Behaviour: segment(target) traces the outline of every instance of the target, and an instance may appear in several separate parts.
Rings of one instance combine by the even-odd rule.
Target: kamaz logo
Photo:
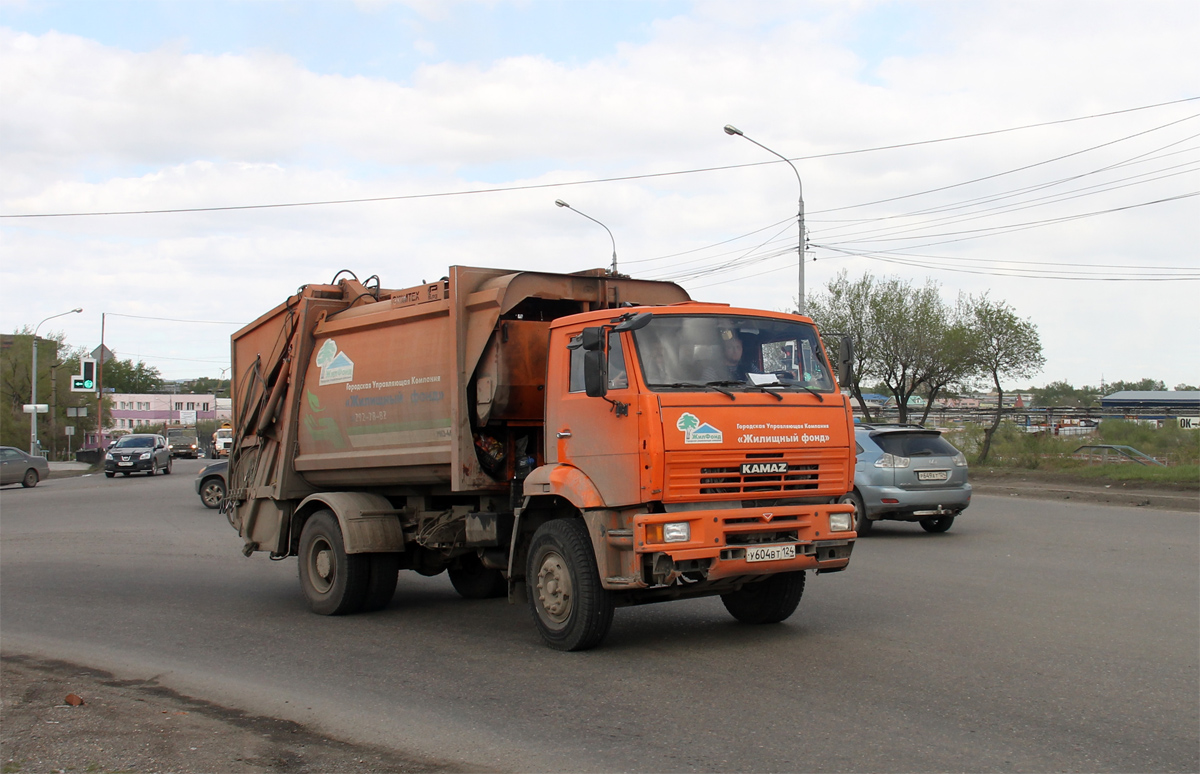
[[[780,474],[787,473],[789,469],[788,463],[784,462],[772,462],[768,463],[743,463],[741,466],[741,475],[768,474]]]

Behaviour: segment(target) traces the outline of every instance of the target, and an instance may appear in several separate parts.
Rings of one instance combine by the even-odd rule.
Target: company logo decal
[[[315,362],[321,370],[319,381],[320,386],[349,382],[353,379],[354,363],[344,352],[339,352],[334,339],[329,339],[322,346],[318,352]]]
[[[723,432],[707,423],[703,423],[693,414],[686,412],[679,417],[676,427],[685,433],[684,442],[689,444],[723,443]]]
[[[771,462],[767,463],[741,463],[741,475],[770,474],[781,474],[789,472],[789,464],[786,462]]]

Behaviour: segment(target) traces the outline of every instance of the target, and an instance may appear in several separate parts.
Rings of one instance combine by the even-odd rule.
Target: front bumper
[[[684,574],[694,571],[710,581],[741,576],[764,575],[805,570],[832,571],[844,569],[848,564],[857,534],[853,531],[831,532],[830,513],[854,513],[851,504],[816,505],[642,514],[634,517],[632,541],[635,553],[652,566],[659,566],[665,556],[675,571]],[[689,528],[689,539],[685,542],[655,542],[650,539],[654,526],[687,521]],[[747,561],[747,549],[791,545],[795,551],[795,558],[764,561]]]
[[[105,460],[105,472],[145,472],[151,470],[154,466],[155,462],[153,457],[147,460],[140,460],[136,459],[132,460],[127,463],[119,460]]]

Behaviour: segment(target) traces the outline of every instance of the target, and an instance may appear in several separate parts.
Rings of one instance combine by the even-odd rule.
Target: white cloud
[[[534,54],[481,65],[448,61],[424,66],[404,85],[375,78],[319,75],[276,53],[200,55],[175,46],[138,54],[76,36],[0,30],[0,81],[6,107],[0,114],[0,211],[5,213],[159,209],[376,197],[587,179],[773,160],[765,151],[720,131],[726,122],[789,157],[840,151],[1021,125],[1189,96],[1197,13],[1186,4],[1121,5],[1064,3],[901,6],[914,12],[904,45],[878,61],[860,49],[862,32],[884,5],[699,3],[691,14],[656,22],[649,43],[616,45],[614,55],[573,66]],[[477,196],[274,210],[3,222],[3,324],[8,330],[40,315],[25,288],[86,276],[96,313],[127,302],[152,315],[240,321],[253,317],[305,282],[326,281],[341,267],[380,275],[388,286],[412,285],[453,263],[577,269],[608,264],[611,248],[603,229],[552,205],[560,197],[612,228],[622,266],[641,272],[691,259],[636,263],[728,239],[794,215],[797,183],[789,170],[777,164],[724,172]],[[843,269],[936,278],[949,293],[990,289],[1040,325],[1049,361],[1045,377],[1082,382],[1151,376],[1171,382],[1200,380],[1196,355],[1146,343],[1198,326],[1193,283],[1068,283],[937,272],[818,252],[821,260],[806,265],[810,294]],[[1186,107],[905,150],[800,161],[812,240],[818,244],[843,232],[830,220],[864,216],[864,211],[821,211],[931,189],[1068,153],[1189,114]],[[936,255],[1075,263],[1196,265],[1195,204],[1184,202],[926,250]],[[795,260],[782,257],[741,273],[697,281],[697,296],[771,308],[787,307],[795,296]],[[994,182],[873,208],[868,215],[894,214],[1093,169],[1150,148],[1158,135]],[[1028,211],[1016,221],[1122,205],[1197,187],[1192,177]],[[224,356],[227,331],[197,327],[184,338],[172,334],[137,345],[161,355],[198,349]],[[157,364],[171,377],[195,374],[194,364]],[[431,55],[438,45],[431,38],[418,49]]]

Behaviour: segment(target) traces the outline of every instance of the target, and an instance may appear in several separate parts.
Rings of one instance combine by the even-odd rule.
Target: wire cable
[[[0,214],[0,219],[22,219],[174,214],[273,209],[397,201],[544,189],[657,178],[722,171],[781,163],[780,159],[739,164],[607,178],[442,192],[377,197],[264,204],[142,210],[120,210],[92,212]],[[1007,128],[912,142],[795,157],[787,161],[810,160],[884,151],[969,139],[1112,116],[1199,100],[1200,97],[1189,97],[1149,105]]]

